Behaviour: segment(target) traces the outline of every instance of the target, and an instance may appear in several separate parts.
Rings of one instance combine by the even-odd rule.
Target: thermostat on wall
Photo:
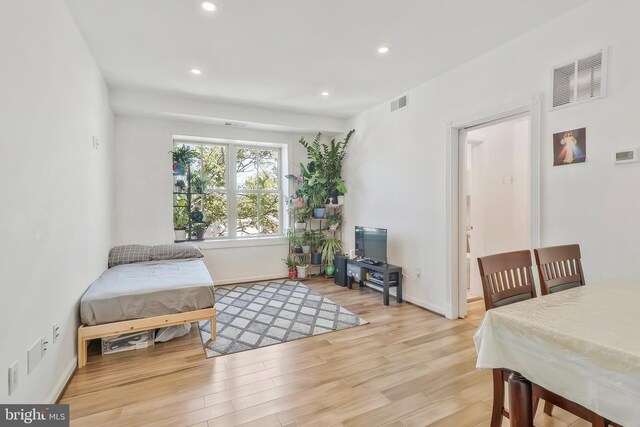
[[[614,153],[614,159],[613,157],[614,164],[618,164],[635,163],[640,162],[640,149],[632,149],[634,150],[622,151]]]

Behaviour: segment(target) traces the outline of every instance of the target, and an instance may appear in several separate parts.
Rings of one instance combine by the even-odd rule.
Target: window
[[[198,157],[191,165],[190,181],[187,185],[191,195],[191,211],[200,210],[204,215],[204,221],[211,224],[205,232],[205,238],[239,238],[282,235],[282,208],[283,199],[282,182],[281,149],[270,145],[258,146],[239,144],[225,144],[184,141],[175,141],[174,146],[186,145],[197,151]],[[186,204],[187,195],[177,194],[174,189],[174,210]]]

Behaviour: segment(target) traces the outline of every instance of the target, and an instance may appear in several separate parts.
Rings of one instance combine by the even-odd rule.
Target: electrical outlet
[[[48,348],[49,341],[48,341],[46,337],[43,337],[40,342],[41,344],[41,357],[44,357]]]
[[[9,367],[8,384],[8,393],[9,395],[13,394],[16,390],[19,384],[19,364],[17,360]]]
[[[58,340],[60,337],[61,333],[61,329],[59,325],[58,324],[54,324],[53,327],[53,343],[55,344]]]
[[[416,268],[416,271],[417,275],[416,273],[417,278],[421,277],[421,273],[422,269],[420,268]]]

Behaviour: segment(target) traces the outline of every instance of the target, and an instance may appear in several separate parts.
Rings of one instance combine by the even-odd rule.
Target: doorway
[[[472,146],[475,140],[479,144],[487,144],[487,141],[477,140],[468,137],[468,133],[493,125],[529,117],[529,151],[521,154],[528,160],[529,202],[529,225],[530,247],[538,247],[540,242],[540,131],[541,95],[535,95],[527,99],[523,99],[480,113],[447,123],[447,200],[446,249],[447,285],[445,314],[448,319],[464,318],[467,314],[467,280],[470,289],[472,261],[466,262],[467,254],[471,249],[467,250],[467,227],[472,225],[470,219],[467,223],[467,201],[464,175],[466,166],[466,141],[471,140]],[[470,210],[474,202],[469,199]],[[470,179],[468,185],[472,185]]]
[[[468,302],[483,298],[482,285],[477,261],[478,257],[498,253],[518,250],[531,247],[531,144],[530,117],[529,113],[522,113],[505,118],[461,129],[458,142],[460,195],[459,216],[459,233],[463,238],[461,255],[459,259],[459,276],[462,285],[460,291],[465,294]]]

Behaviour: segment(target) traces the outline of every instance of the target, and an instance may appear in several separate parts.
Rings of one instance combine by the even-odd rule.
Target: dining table
[[[640,426],[640,315],[640,279],[634,280],[614,280],[590,284],[487,310],[474,338],[477,354],[477,368],[500,368],[512,371],[509,382],[510,422],[512,426],[533,426],[531,388],[540,387],[579,405],[610,421],[626,427]]]

